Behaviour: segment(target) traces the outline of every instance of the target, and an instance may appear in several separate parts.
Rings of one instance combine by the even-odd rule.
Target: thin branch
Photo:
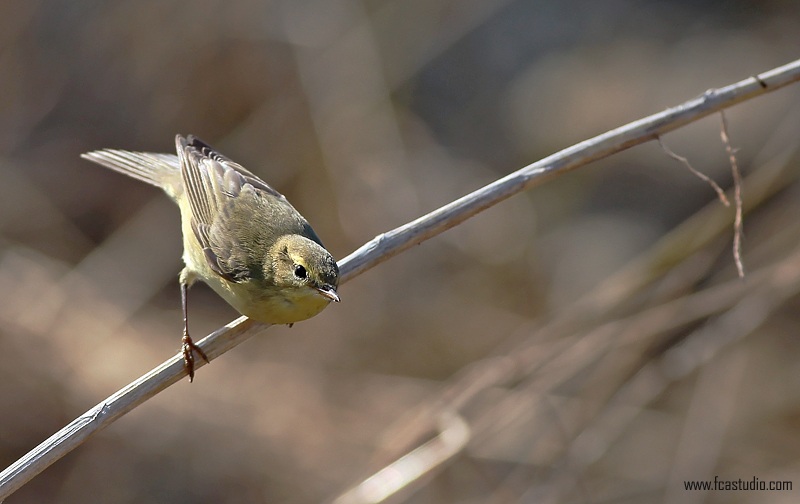
[[[712,179],[700,171],[694,168],[690,163],[687,158],[679,155],[667,147],[660,136],[656,138],[663,151],[670,157],[685,165],[690,172],[711,186],[713,190],[717,193],[718,198],[725,206],[729,206],[730,204],[721,187]]]
[[[721,129],[720,134],[729,158],[734,186],[735,217],[734,224],[733,255],[739,277],[744,279],[744,270],[742,258],[741,242],[743,231],[743,219],[741,187],[742,185],[741,176],[735,152],[736,151],[731,145],[728,133],[727,124],[727,120],[723,110],[720,111],[721,123]]]
[[[800,80],[800,59],[783,66],[719,89],[710,89],[701,95],[678,106],[631,123],[575,145],[523,168],[407,224],[378,236],[339,262],[343,283],[396,255],[459,224],[478,213],[522,191],[543,183],[559,175],[650,140],[723,109],[791,84]],[[182,357],[178,354],[158,367],[105,400],[53,435],[0,474],[0,502],[54,462],[123,415],[182,378],[185,374]],[[263,331],[267,326],[240,317],[202,340],[198,343],[212,360],[253,336]]]

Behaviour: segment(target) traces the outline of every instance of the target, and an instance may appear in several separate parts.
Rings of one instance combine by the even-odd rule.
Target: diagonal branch
[[[543,183],[564,173],[650,140],[731,106],[800,81],[800,59],[783,66],[719,89],[710,89],[701,95],[682,104],[623,126],[577,144],[525,167],[409,223],[376,237],[340,261],[341,281],[345,282],[402,252],[461,223],[478,213],[522,191]],[[182,356],[178,354],[100,403],[43,442],[0,474],[0,502],[46,468],[123,415],[181,379],[185,373]],[[263,331],[267,326],[240,317],[201,340],[199,344],[212,360],[253,336]]]
[[[529,165],[409,223],[376,237],[345,258],[340,265],[343,280],[347,280],[416,245],[459,224],[478,213],[517,193],[543,183],[557,176],[599,159],[604,158],[650,140],[729,107],[793,83],[800,80],[800,59],[796,61],[722,88],[708,90],[701,95],[682,104],[664,111],[630,123],[574,145]]]

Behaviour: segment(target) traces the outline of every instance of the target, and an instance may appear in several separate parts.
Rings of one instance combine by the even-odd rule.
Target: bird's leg
[[[197,345],[193,341],[189,334],[188,327],[188,284],[181,281],[181,296],[184,326],[182,340],[182,353],[184,361],[184,366],[187,371],[191,383],[194,377],[194,356],[193,352],[195,351],[209,364],[209,360],[203,350]]]

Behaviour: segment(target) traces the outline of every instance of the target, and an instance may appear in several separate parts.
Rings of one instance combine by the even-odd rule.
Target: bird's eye
[[[297,278],[301,279],[305,279],[307,276],[307,272],[305,267],[301,265],[296,265],[294,270],[294,274]]]

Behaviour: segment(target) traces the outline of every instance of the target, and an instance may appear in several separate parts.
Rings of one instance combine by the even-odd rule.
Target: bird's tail
[[[149,184],[162,188],[171,196],[175,197],[180,190],[181,177],[178,157],[173,154],[167,154],[143,152],[138,152],[110,149],[105,149],[81,154],[81,157]]]

